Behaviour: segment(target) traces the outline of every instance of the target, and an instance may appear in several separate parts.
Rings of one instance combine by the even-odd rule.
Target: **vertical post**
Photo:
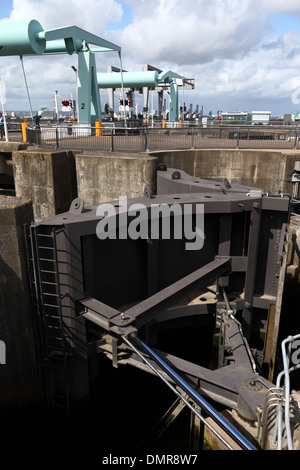
[[[237,138],[236,149],[239,149],[239,138],[240,134],[239,133],[240,129],[238,126],[237,134]]]
[[[57,122],[59,120],[58,107],[57,95],[58,91],[56,89],[54,96],[54,102],[55,108],[56,118]],[[78,116],[78,113],[77,114]]]
[[[24,67],[23,62],[23,58],[24,57],[20,56],[20,59],[23,73],[25,84],[27,94],[30,110],[31,115],[31,119],[33,119],[33,114],[32,110],[31,101],[28,88],[26,76]]]
[[[113,134],[114,130],[115,129],[111,128],[111,152],[115,151],[114,150],[114,145]]]
[[[184,121],[184,104],[185,106],[184,99],[184,90],[185,80],[183,76],[182,83],[182,96],[183,102],[183,106],[182,110],[183,108],[182,117],[182,121]]]
[[[123,74],[122,61],[121,54],[121,50],[119,53],[118,51],[120,66],[121,79],[122,91],[123,106],[124,114],[124,123],[126,129],[127,127],[126,113],[125,106],[125,95],[124,91]]]
[[[194,151],[195,147],[195,132],[193,128],[192,130],[192,134],[191,132],[192,140],[192,145],[191,149],[193,149]]]
[[[1,98],[2,108],[4,123],[5,139],[7,143],[8,141],[8,137],[7,124],[5,114],[4,100],[3,93],[2,85],[2,81],[0,78],[0,88]]]
[[[179,121],[178,120],[178,84],[177,84],[175,79],[171,82],[170,89],[170,115],[169,120],[175,122]]]
[[[99,120],[98,118],[95,124],[96,130],[96,135],[102,135],[102,124]]]
[[[27,118],[26,120],[25,118],[24,123],[22,123],[22,140],[25,142],[27,142]]]
[[[254,203],[251,215],[250,228],[248,247],[248,262],[245,282],[244,303],[244,307],[242,316],[243,320],[243,329],[246,339],[249,340],[251,334],[252,320],[253,298],[255,291],[256,272],[257,266],[257,260],[259,244],[259,240],[261,220],[261,201]]]
[[[298,149],[297,148],[297,129],[295,129],[295,135],[294,150]]]
[[[58,129],[57,126],[55,130],[56,138],[56,149],[60,148],[59,147],[59,142],[58,133]]]
[[[145,151],[147,152],[149,151],[148,146],[148,137],[147,130],[145,127],[144,131],[145,141]]]
[[[79,110],[78,121],[82,123],[90,123],[94,124],[97,119],[101,120],[102,115],[101,110],[101,106],[99,90],[97,81],[95,55],[87,47],[78,53],[78,73],[77,77],[78,87],[78,102]]]
[[[195,413],[191,412],[190,429],[190,448],[193,450],[203,450],[204,438],[204,425],[202,421],[200,419]],[[197,406],[195,406],[196,409],[199,414],[201,414],[201,408]]]

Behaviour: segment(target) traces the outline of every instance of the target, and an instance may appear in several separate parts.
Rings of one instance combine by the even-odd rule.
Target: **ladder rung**
[[[48,319],[51,320],[59,321],[60,319],[60,315],[48,315],[46,312],[44,316],[46,323]]]
[[[46,324],[45,327],[46,329],[51,330],[56,330],[61,331],[61,328],[58,326],[57,326]]]
[[[36,235],[40,237],[53,238],[53,234],[46,234],[36,233]]]
[[[44,314],[46,315],[44,315],[46,324],[48,319],[49,321],[53,320],[53,322],[59,321],[60,320],[60,316],[56,316]]]
[[[43,285],[44,284],[49,285],[58,286],[58,284],[56,283],[45,281],[41,281]]]
[[[39,249],[52,250],[53,252],[54,248],[54,247],[39,246],[36,247]]]

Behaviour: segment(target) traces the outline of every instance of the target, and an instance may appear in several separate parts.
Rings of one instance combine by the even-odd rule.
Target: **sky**
[[[131,72],[140,71],[145,63],[164,70],[170,70],[195,80],[195,89],[179,95],[179,102],[185,101],[187,107],[203,107],[204,114],[237,111],[271,111],[273,116],[300,112],[300,0],[106,0],[90,0],[86,2],[79,0],[0,0],[0,46],[1,42],[1,24],[8,22],[37,20],[45,30],[74,25],[120,46],[122,50],[123,68]],[[23,56],[23,62],[32,108],[37,110],[44,106],[53,109],[53,97],[56,90],[59,100],[76,96],[76,76],[71,66],[77,67],[77,58],[76,54]],[[0,75],[6,111],[20,111],[29,109],[21,62],[18,56],[3,57],[0,49]],[[118,55],[114,52],[97,52],[96,56],[97,72],[106,72],[109,65],[119,66]],[[101,91],[102,109],[107,101],[107,95]],[[157,96],[153,94],[154,109],[157,109]],[[136,101],[141,103],[141,96],[136,95]]]

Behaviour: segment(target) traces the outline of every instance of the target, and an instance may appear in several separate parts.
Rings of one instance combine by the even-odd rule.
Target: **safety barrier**
[[[166,124],[162,127],[141,126],[137,127],[124,127],[124,123],[105,123],[95,125],[75,123],[63,124],[64,125],[50,126],[42,126],[36,129],[27,127],[27,142],[46,147],[80,149],[91,149],[107,151],[113,151],[140,152],[158,150],[217,148],[240,149],[286,149],[295,150],[300,148],[300,127],[292,126],[279,127],[265,126],[233,127],[229,126],[191,127],[170,127]]]

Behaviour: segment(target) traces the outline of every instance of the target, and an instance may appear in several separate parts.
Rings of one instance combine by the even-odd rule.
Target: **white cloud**
[[[274,14],[283,13],[288,13],[294,15],[300,15],[300,5],[298,0],[262,0],[262,8],[270,13]]]
[[[300,3],[290,0],[275,0],[190,0],[186,2],[178,0],[90,0],[85,4],[80,0],[70,0],[66,2],[59,0],[14,0],[14,9],[8,21],[37,19],[46,30],[73,24],[122,46],[123,67],[131,72],[141,70],[143,64],[148,63],[162,69],[169,69],[196,79],[196,89],[185,94],[186,101],[201,105],[204,101],[214,103],[221,109],[221,103],[227,103],[231,109],[240,108],[239,103],[249,103],[249,109],[254,102],[261,100],[262,104],[281,100],[289,108],[293,91],[299,87],[300,45],[300,35],[287,31],[281,36],[276,36],[271,27],[269,13],[287,12],[295,15],[300,14]],[[75,75],[70,66],[78,62],[75,54],[49,57],[24,57],[24,61],[33,107],[52,106],[52,95],[57,89],[62,99],[75,92]],[[10,108],[28,108],[25,88],[19,58],[0,57],[1,76],[5,81]],[[119,66],[118,55],[98,53],[96,57],[98,72],[105,72],[108,65]],[[107,24],[121,22],[124,7],[131,8],[133,21],[121,30],[109,31]]]
[[[106,23],[114,21],[121,21],[123,12],[122,7],[118,1],[114,0],[88,0],[88,3],[81,0],[51,0],[51,3],[47,0],[13,0],[13,10],[8,21],[19,21],[35,19],[40,22],[44,29],[43,30],[66,26],[75,25],[92,33],[101,36],[105,31]]]
[[[246,52],[262,40],[267,25],[264,13],[258,16],[254,7],[259,4],[254,0],[221,0],[191,0],[187,3],[180,0],[146,0],[142,2],[137,0],[127,0],[131,5],[135,20],[121,32],[115,32],[115,38],[120,37],[120,41],[127,55],[131,54],[142,63],[152,61],[177,63],[179,65],[210,62],[216,58],[233,58]]]

